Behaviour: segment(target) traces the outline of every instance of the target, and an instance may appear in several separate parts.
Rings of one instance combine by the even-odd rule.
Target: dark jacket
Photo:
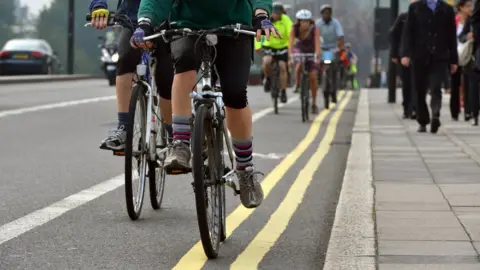
[[[390,51],[390,57],[393,58],[399,58],[400,56],[401,39],[406,19],[407,19],[407,13],[405,12],[400,14],[399,14],[393,26],[390,28],[389,33],[389,37],[391,46]]]
[[[444,61],[453,64],[458,64],[458,58],[456,32],[455,15],[453,8],[443,1],[438,1],[436,8],[434,12],[428,7],[425,0],[421,0],[410,4],[408,11],[407,18],[402,36],[402,57],[410,57],[414,62],[427,64],[431,62]]]
[[[126,15],[131,19],[135,21],[137,20],[137,15],[141,0],[121,0],[120,4],[117,11],[118,12]],[[90,12],[94,11],[93,10],[101,8],[108,9],[107,0],[91,0],[91,2],[89,8]]]
[[[479,39],[480,41],[480,2],[476,0],[474,7],[473,13],[470,19],[471,24],[473,31],[474,40],[478,41]],[[478,46],[480,46],[480,42],[476,42],[475,45],[474,49],[476,52],[475,56],[476,66],[480,68],[480,55],[476,55],[480,53],[480,50],[478,50]]]

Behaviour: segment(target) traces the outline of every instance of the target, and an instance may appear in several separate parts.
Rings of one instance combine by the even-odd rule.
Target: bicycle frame
[[[143,52],[142,54],[141,61],[139,65],[137,65],[136,74],[138,78],[135,79],[135,83],[140,83],[145,87],[148,98],[147,103],[147,112],[146,118],[147,120],[145,133],[145,138],[148,138],[145,143],[150,155],[150,160],[155,160],[157,153],[156,145],[152,146],[152,142],[154,139],[151,134],[155,135],[158,131],[157,129],[158,125],[156,123],[157,119],[153,117],[155,113],[157,117],[160,113],[160,107],[158,101],[156,105],[153,101],[157,94],[157,88],[155,80],[156,60],[153,56],[153,51],[150,52]],[[161,154],[167,151],[167,148],[163,148],[158,154]]]

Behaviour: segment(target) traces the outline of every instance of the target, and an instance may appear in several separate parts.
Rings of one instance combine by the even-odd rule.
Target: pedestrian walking
[[[402,12],[397,18],[394,24],[389,30],[391,44],[390,53],[390,57],[393,62],[399,66],[400,70],[400,77],[402,81],[402,96],[403,118],[406,119],[407,118],[416,119],[416,95],[413,90],[411,78],[411,66],[406,66],[400,65],[400,46],[402,42],[402,35],[406,19],[407,19],[407,12]],[[412,0],[411,3],[416,2],[416,0]]]
[[[410,5],[408,10],[407,17],[402,37],[402,57],[401,61],[402,65],[407,66],[411,64],[412,72],[413,86],[417,94],[417,121],[419,124],[418,132],[426,132],[426,126],[430,123],[430,131],[436,134],[441,125],[440,118],[440,114],[442,98],[441,86],[445,77],[445,73],[447,69],[452,73],[457,71],[458,58],[455,19],[455,14],[453,8],[441,0],[420,0]],[[427,89],[431,90],[431,118],[426,101]]]
[[[470,60],[464,65],[464,95],[468,97],[463,101],[468,107],[468,111],[466,106],[465,108],[465,120],[468,121],[471,117],[472,121],[472,125],[476,126],[478,125],[479,107],[480,76],[479,71],[475,67],[475,62],[473,56],[476,50],[476,42],[474,41],[471,15],[472,15],[473,5],[473,0],[460,0],[457,5],[457,9],[466,16],[463,28],[458,37],[463,46],[459,46],[459,55],[466,55],[461,51],[469,49],[465,46],[471,46],[471,50],[465,51],[469,53],[465,56]]]
[[[450,99],[450,108],[452,119],[457,122],[461,109],[461,105],[460,98],[463,98],[464,117],[466,122],[472,118],[471,105],[469,97],[471,67],[471,63],[466,64],[458,67],[457,71],[451,76],[452,88]],[[473,5],[472,0],[459,0],[456,5],[457,13],[456,19],[457,27],[457,49],[458,51],[462,50],[462,42],[460,39],[460,34],[466,36],[470,31],[470,25],[469,18],[472,13]]]

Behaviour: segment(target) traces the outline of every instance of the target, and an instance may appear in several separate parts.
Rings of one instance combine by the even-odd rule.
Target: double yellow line
[[[258,264],[286,228],[291,217],[300,204],[316,170],[326,155],[335,136],[337,124],[343,110],[352,96],[352,92],[349,92],[340,104],[338,109],[330,121],[326,132],[317,150],[304,168],[300,173],[283,201],[262,230],[257,235],[232,265],[232,269],[249,269],[256,268]],[[328,115],[329,111],[323,110],[313,122],[308,132],[305,137],[290,154],[283,159],[275,168],[262,182],[265,199],[274,187],[294,164],[312,143],[318,134],[322,123]],[[207,260],[202,247],[201,242],[197,242],[181,259],[174,268],[182,270],[199,269],[203,267]],[[227,218],[227,237],[231,235],[236,228],[252,214],[254,210],[245,208],[240,204]],[[340,92],[338,99],[341,100],[346,93]]]

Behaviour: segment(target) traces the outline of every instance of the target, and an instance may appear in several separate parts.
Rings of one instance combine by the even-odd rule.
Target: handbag
[[[463,43],[458,46],[458,53],[459,65],[461,66],[465,66],[469,64],[473,58],[473,40],[467,40],[467,41]]]

